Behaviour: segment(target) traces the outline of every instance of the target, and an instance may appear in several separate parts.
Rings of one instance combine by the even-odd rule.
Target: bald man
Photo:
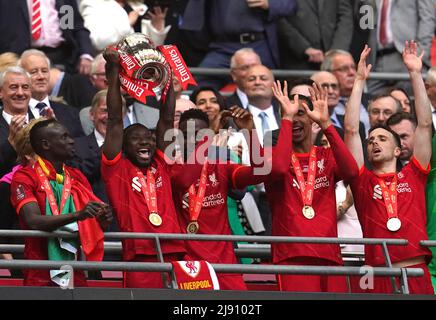
[[[248,99],[245,93],[244,85],[244,81],[247,75],[249,68],[256,65],[262,65],[261,60],[258,54],[251,48],[242,48],[235,52],[230,61],[230,74],[234,83],[236,86],[236,91],[230,97],[226,98],[226,105],[228,108],[234,105],[239,106],[245,109],[248,105]]]

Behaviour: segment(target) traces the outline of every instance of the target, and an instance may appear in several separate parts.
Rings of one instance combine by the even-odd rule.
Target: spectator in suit
[[[0,0],[0,28],[2,35],[0,42],[0,53],[8,51],[14,52],[20,54],[24,51],[31,48],[37,48],[45,52],[54,65],[71,73],[79,72],[83,74],[89,74],[93,55],[93,50],[89,36],[89,32],[83,25],[83,20],[79,12],[76,0],[57,0],[53,1],[37,0],[18,0],[14,1],[4,0]],[[67,26],[61,26],[61,22],[67,24]],[[38,8],[39,6],[40,10],[32,10]]]
[[[12,171],[17,159],[17,155],[13,145],[14,138],[19,129],[29,122],[28,106],[31,95],[31,85],[30,78],[26,71],[19,67],[7,67],[0,75],[0,98],[3,104],[2,115],[0,118],[0,177]]]
[[[390,95],[385,94],[376,97],[371,101],[368,107],[369,117],[371,127],[378,125],[385,125],[388,118],[394,114],[402,111],[402,107],[401,103]]]
[[[430,59],[430,53],[435,27],[436,14],[434,0],[421,0],[417,1],[403,0],[382,0],[371,3],[375,13],[375,27],[369,30],[369,38],[367,42],[372,49],[368,62],[373,65],[373,71],[378,72],[407,72],[402,61],[402,53],[405,47],[405,40],[413,39],[419,44],[420,51],[424,53],[423,62],[425,71],[431,66]],[[410,81],[402,81],[370,80],[368,83],[368,90],[374,95],[380,95],[387,87],[400,84],[410,91]]]
[[[70,134],[74,137],[83,136],[83,131],[80,124],[78,110],[70,106],[52,101],[49,98],[50,61],[44,52],[34,49],[29,49],[22,53],[19,64],[24,69],[30,74],[32,96],[29,102],[29,114],[31,118],[38,118],[43,115],[44,115],[48,108],[52,109],[56,118],[69,130]]]
[[[80,110],[91,105],[91,102],[96,93],[107,88],[107,81],[105,73],[105,66],[106,62],[101,54],[98,54],[94,59],[91,66],[91,70],[89,75],[71,74],[64,72],[56,68],[51,68],[50,73],[50,88],[51,96],[55,96],[62,97],[68,105],[70,105]]]
[[[248,111],[252,114],[259,140],[262,145],[265,143],[265,133],[276,129],[279,127],[280,117],[277,109],[273,103],[273,97],[272,86],[274,82],[274,77],[270,69],[263,65],[256,65],[251,67],[247,73],[244,86],[246,94],[248,98]]]
[[[274,81],[274,77],[270,69],[263,65],[255,65],[250,67],[245,78],[243,86],[248,99],[248,111],[252,114],[259,140],[261,145],[271,145],[271,132],[279,128],[280,118],[277,105],[273,103],[273,95],[272,88]],[[253,196],[257,205],[265,231],[264,232],[265,235],[271,235],[271,211],[266,196],[264,184],[260,184],[255,186],[254,190],[250,192]]]
[[[90,117],[94,125],[94,128],[92,134],[75,139],[75,147],[76,155],[70,163],[72,167],[79,168],[86,177],[90,183],[94,193],[101,199],[106,202],[107,201],[107,197],[103,183],[101,179],[100,168],[101,152],[100,148],[104,142],[106,133],[107,117],[107,113],[106,98],[107,90],[102,90],[95,95],[93,99],[90,111]]]
[[[263,64],[271,68],[279,66],[279,62],[276,29],[276,22],[278,18],[287,16],[296,10],[296,0],[213,0],[209,1],[201,0],[190,0],[185,10],[182,26],[185,30],[199,31],[207,22],[212,39],[209,47],[209,51],[199,66],[207,68],[228,68],[230,64],[230,58],[237,50],[246,47],[251,47],[260,55]],[[198,82],[200,86],[207,85],[219,89],[229,81],[225,78],[215,77],[199,77]]]
[[[344,136],[344,114],[337,114],[335,110],[339,103],[340,96],[339,83],[335,75],[329,72],[325,71],[320,71],[312,75],[311,79],[316,83],[327,90],[328,96],[328,105],[331,119],[339,135],[343,138]],[[363,144],[365,141],[366,136],[364,124],[360,122],[359,130],[362,142]],[[321,134],[318,134],[316,142],[320,142]]]
[[[356,75],[356,65],[352,55],[348,52],[343,50],[335,49],[326,53],[325,58],[321,66],[321,70],[333,73],[339,81],[340,97],[338,105],[335,109],[335,113],[339,115],[345,115],[345,106],[351,94]],[[370,128],[369,117],[366,107],[369,99],[369,95],[364,95],[360,108],[360,121],[365,125],[365,137]]]
[[[386,125],[395,132],[397,133],[400,138],[401,144],[401,153],[399,159],[404,167],[408,162],[409,162],[413,154],[415,143],[415,131],[417,126],[417,122],[416,117],[406,112],[398,112],[387,118]]]
[[[281,63],[282,68],[293,69],[306,69],[319,70],[320,65],[324,59],[325,52],[332,49],[339,49],[348,50],[350,46],[353,27],[353,20],[352,7],[349,0],[297,0],[298,6],[297,11],[278,22],[278,34],[280,51]]]
[[[256,65],[262,65],[261,60],[258,54],[251,48],[243,48],[236,51],[230,60],[230,74],[235,85],[236,89],[233,95],[229,96],[226,100],[227,109],[234,105],[238,106],[245,109],[248,105],[248,99],[244,91],[244,84],[245,78],[250,67]]]

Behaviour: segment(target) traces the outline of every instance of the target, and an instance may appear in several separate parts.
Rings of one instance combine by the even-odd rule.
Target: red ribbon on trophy
[[[185,63],[177,47],[173,45],[165,45],[155,48],[153,42],[143,34],[138,33],[134,33],[121,40],[114,49],[118,51],[122,68],[119,74],[122,88],[131,96],[145,105],[147,96],[153,96],[160,97],[165,102],[167,93],[172,82],[172,75],[176,76],[181,83],[183,90],[186,90],[190,84],[195,85],[197,84]]]

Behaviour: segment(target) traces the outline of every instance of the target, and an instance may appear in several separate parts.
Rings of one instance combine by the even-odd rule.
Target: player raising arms
[[[361,54],[354,86],[346,109],[345,122],[345,142],[355,159],[360,169],[359,176],[352,180],[351,186],[364,237],[371,238],[394,238],[407,239],[410,243],[406,246],[395,246],[389,247],[390,257],[394,267],[419,267],[424,269],[425,277],[409,279],[409,289],[411,293],[428,294],[434,294],[427,266],[431,254],[428,249],[420,246],[419,241],[427,239],[426,222],[425,189],[431,154],[431,133],[432,119],[431,110],[421,73],[422,69],[422,55],[417,56],[417,45],[414,41],[406,42],[403,54],[403,61],[409,73],[415,99],[417,121],[415,146],[411,160],[400,172],[396,162],[401,154],[401,145],[399,136],[387,126],[375,126],[369,131],[367,149],[369,161],[374,169],[371,171],[364,167],[363,148],[358,134],[359,119],[359,107],[365,82],[368,77],[371,67],[366,65],[366,60],[371,50],[366,45]],[[374,266],[381,266],[386,264],[381,246],[365,246],[365,263]],[[385,293],[392,293],[393,289],[389,278],[376,278],[374,282],[374,289],[370,292]]]

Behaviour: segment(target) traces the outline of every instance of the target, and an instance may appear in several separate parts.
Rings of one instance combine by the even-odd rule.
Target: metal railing
[[[175,278],[172,272],[172,264],[164,262],[163,255],[160,244],[162,240],[222,241],[232,242],[279,243],[302,243],[325,244],[348,244],[381,245],[383,250],[386,267],[373,267],[373,276],[386,276],[391,278],[394,293],[409,294],[407,276],[419,277],[424,274],[423,270],[418,268],[394,268],[389,257],[387,245],[407,245],[408,241],[404,239],[374,239],[340,238],[291,237],[275,236],[241,236],[207,235],[167,234],[134,233],[124,232],[109,232],[105,234],[105,240],[142,239],[154,240],[158,257],[160,262],[156,263],[128,262],[94,262],[72,261],[48,261],[26,260],[0,260],[0,268],[17,269],[29,268],[36,269],[42,269],[59,268],[69,264],[73,269],[84,270],[150,271],[155,272],[162,272],[164,283],[170,288],[165,275],[168,271],[171,276],[171,287],[176,288]],[[360,267],[330,266],[296,266],[221,264],[212,264],[216,272],[235,273],[276,274],[337,275],[351,276],[356,275],[365,275],[368,271]],[[14,230],[0,230],[0,237],[12,237],[77,238],[77,234],[59,231],[53,232]],[[397,290],[394,277],[400,277],[401,289]],[[6,249],[8,245],[2,245],[1,249]]]
[[[273,69],[272,72],[276,78],[292,78],[309,77],[314,74],[318,70],[285,70]],[[193,75],[219,76],[230,76],[230,69],[224,68],[205,68],[191,67],[189,69]],[[398,80],[398,81],[411,79],[408,73],[399,73],[377,72],[371,72],[369,76],[369,80]],[[426,78],[426,74],[423,74],[424,79]]]

